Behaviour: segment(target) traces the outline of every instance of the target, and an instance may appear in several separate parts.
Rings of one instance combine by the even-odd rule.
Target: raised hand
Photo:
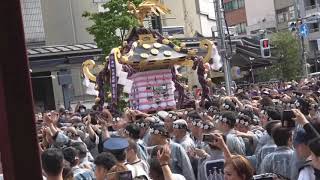
[[[295,118],[293,118],[296,122],[302,125],[307,124],[308,122],[308,121],[303,113],[298,109],[292,109],[292,111],[295,115]]]
[[[170,160],[171,156],[171,151],[169,145],[170,144],[166,144],[166,146],[165,144],[161,150],[158,150],[157,155],[157,157],[161,165],[166,164],[168,164]]]
[[[197,156],[201,158],[205,158],[209,156],[208,152],[207,154],[205,150],[196,148],[195,147],[194,151]]]
[[[44,121],[47,125],[53,123],[53,119],[51,117],[51,113],[48,113],[44,114]]]
[[[226,145],[222,136],[223,135],[217,134],[212,134],[214,137],[213,145],[214,145],[221,149],[222,151],[226,146]]]
[[[91,117],[89,113],[84,119],[85,119],[85,123],[87,127],[88,126],[91,124]]]

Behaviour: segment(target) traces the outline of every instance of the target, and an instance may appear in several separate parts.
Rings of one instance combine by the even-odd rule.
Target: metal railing
[[[306,11],[315,9],[319,9],[320,7],[320,5],[318,4],[314,4],[316,5],[306,6],[305,9]]]
[[[318,28],[313,28],[308,31],[311,33],[319,32],[320,29]]]

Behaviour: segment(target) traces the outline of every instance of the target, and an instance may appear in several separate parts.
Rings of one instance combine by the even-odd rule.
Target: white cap
[[[164,119],[170,114],[168,112],[164,111],[160,111],[156,114],[162,119]]]
[[[174,120],[173,124],[183,125],[187,125],[187,123],[184,119],[180,119],[175,121]]]

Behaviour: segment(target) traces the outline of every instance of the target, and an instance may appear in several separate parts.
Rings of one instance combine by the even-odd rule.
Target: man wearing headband
[[[144,119],[143,118],[136,121],[135,124],[140,128],[140,132],[139,136],[145,146],[149,146],[150,142],[149,143],[150,138],[150,134],[149,127],[151,122],[151,118],[154,118],[152,117],[148,117]]]
[[[205,134],[210,134],[214,129],[215,131],[215,127],[214,124],[210,121],[203,121],[202,124],[202,133]]]
[[[166,129],[167,129],[170,135],[173,133],[173,122],[179,119],[179,118],[176,112],[170,111],[167,116],[164,120]]]
[[[236,132],[234,129],[236,122],[236,117],[235,113],[230,111],[226,111],[219,115],[217,119],[218,128],[226,137],[226,143],[231,153],[236,153],[241,155],[245,155],[245,145],[242,138],[241,137],[237,137]]]
[[[190,160],[186,152],[182,146],[170,140],[168,132],[163,123],[159,123],[150,127],[151,139],[151,145],[155,146],[158,145],[162,146],[168,144],[170,145],[171,153],[171,159],[170,163],[172,170],[173,173],[180,174],[184,176],[187,180],[195,180],[195,176],[191,165]]]
[[[149,160],[148,159],[148,156],[147,149],[144,143],[140,138],[140,126],[139,126],[136,124],[129,124],[125,127],[124,132],[125,136],[130,138],[130,139],[134,140],[137,146],[137,150],[136,152],[139,158],[145,161]]]
[[[179,144],[187,151],[192,147],[195,147],[195,145],[193,141],[190,137],[190,136],[187,131],[188,127],[187,126],[187,122],[185,120],[181,119],[180,119],[173,122],[173,134],[174,136],[173,141]]]
[[[191,128],[190,126],[191,132],[191,137],[194,142],[196,147],[198,148],[202,148],[204,145],[204,143],[202,141],[202,119],[201,121],[200,117],[189,117],[191,120]]]
[[[226,99],[222,105],[221,106],[221,111],[235,111],[236,109],[236,104],[231,101],[232,100]]]
[[[236,125],[237,135],[242,138],[245,144],[246,148],[246,155],[249,156],[253,155],[255,149],[254,149],[258,142],[258,138],[254,133],[250,131],[251,122],[252,122],[249,116],[242,114],[244,113],[239,113],[238,117],[236,120]]]

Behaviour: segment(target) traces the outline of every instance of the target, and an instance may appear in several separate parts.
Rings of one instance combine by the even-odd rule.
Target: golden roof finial
[[[140,4],[139,4],[137,8],[134,3],[133,3],[129,0],[128,3],[128,8],[129,12],[135,16],[139,21],[139,23],[142,27],[145,18],[153,13],[154,15],[159,16],[164,14],[168,14],[171,12],[169,8],[168,8],[158,0],[145,0]]]

